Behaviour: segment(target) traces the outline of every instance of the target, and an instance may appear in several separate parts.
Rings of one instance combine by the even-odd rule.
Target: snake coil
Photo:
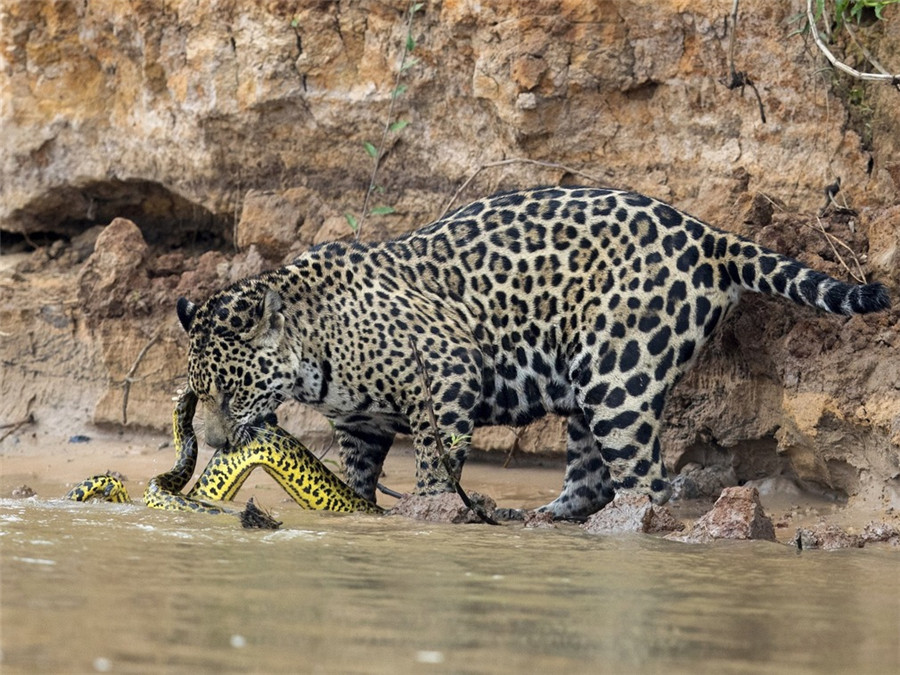
[[[224,448],[216,451],[194,485],[186,495],[181,493],[195,472],[198,452],[192,421],[196,409],[197,397],[191,390],[186,390],[178,397],[173,414],[173,436],[177,459],[171,470],[151,478],[144,493],[144,502],[148,507],[167,510],[191,511],[215,514],[222,513],[241,514],[214,502],[232,501],[254,468],[260,466],[272,476],[299,505],[310,510],[381,513],[383,509],[359,496],[322,463],[304,444],[277,425],[267,423],[259,429],[251,441],[236,448]],[[126,488],[118,477],[108,473],[90,477],[72,488],[65,498],[76,501],[99,500],[117,502],[130,502]]]

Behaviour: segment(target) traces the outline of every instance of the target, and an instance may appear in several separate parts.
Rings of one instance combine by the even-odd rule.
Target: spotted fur
[[[290,397],[315,408],[333,421],[350,487],[372,501],[382,464],[396,433],[412,433],[416,451],[418,493],[450,491],[451,483],[435,452],[434,433],[428,422],[427,401],[431,398],[445,448],[485,424],[524,425],[551,412],[568,418],[567,466],[561,495],[543,508],[559,517],[580,517],[600,509],[619,489],[647,494],[660,503],[671,494],[662,460],[660,429],[666,396],[746,289],[786,297],[795,302],[846,315],[887,309],[888,295],[881,284],[850,286],[740,237],[712,227],[668,205],[639,194],[604,189],[548,188],[497,195],[465,206],[445,218],[398,239],[376,244],[334,243],[317,246],[283,268],[238,282],[198,306],[181,298],[177,314],[190,337],[188,380],[206,407],[208,441],[215,446],[246,443],[256,425]],[[409,342],[413,339],[430,373],[431,391],[424,393]],[[450,468],[458,475],[466,456],[466,445],[456,444]]]

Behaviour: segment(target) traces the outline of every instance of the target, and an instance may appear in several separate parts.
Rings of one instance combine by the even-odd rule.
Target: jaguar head
[[[207,443],[217,448],[229,445],[237,447],[250,441],[264,421],[273,421],[276,408],[289,397],[294,383],[297,360],[289,348],[283,302],[279,293],[259,279],[250,279],[239,283],[214,295],[203,304],[197,305],[184,298],[179,299],[176,306],[178,318],[189,336],[188,384],[197,395],[204,417]]]

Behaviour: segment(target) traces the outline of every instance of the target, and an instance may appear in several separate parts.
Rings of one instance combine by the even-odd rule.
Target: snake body
[[[173,432],[176,460],[171,470],[151,478],[144,493],[144,503],[151,508],[212,513],[239,513],[214,503],[232,500],[253,470],[260,466],[279,483],[296,502],[305,509],[350,512],[382,513],[381,508],[359,496],[333,473],[301,442],[286,431],[273,424],[264,424],[251,441],[239,447],[220,449],[214,454],[195,484],[185,496],[182,492],[195,471],[198,451],[192,421],[198,397],[187,389],[178,399],[173,414]],[[93,499],[118,502],[129,502],[128,493],[120,479],[110,474],[92,476],[71,489],[65,498],[77,501]]]

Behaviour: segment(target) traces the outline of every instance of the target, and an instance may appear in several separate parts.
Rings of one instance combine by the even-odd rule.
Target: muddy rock
[[[553,516],[550,512],[530,511],[524,512],[524,528],[529,529],[548,529],[555,528],[556,524]]]
[[[14,488],[11,492],[11,497],[15,499],[25,499],[33,497],[37,494],[30,486],[24,484]]]
[[[873,521],[868,523],[860,533],[853,532],[836,524],[823,521],[809,527],[798,528],[793,542],[798,549],[805,550],[815,549],[830,550],[836,550],[850,548],[860,548],[869,544],[886,544],[890,546],[900,546],[900,529],[890,523]]]
[[[455,493],[443,493],[438,495],[418,495],[408,494],[403,496],[390,510],[390,515],[399,515],[418,520],[458,524],[463,523],[482,523],[481,519],[464,504],[460,496]],[[492,498],[472,492],[467,494],[473,503],[479,504],[484,508],[486,515],[491,516],[496,508],[496,504]]]
[[[759,539],[775,542],[774,526],[771,520],[764,512],[760,503],[758,491],[754,488],[740,487],[731,487],[724,490],[711,511],[700,518],[686,534],[671,537],[689,543],[704,543],[719,539],[736,539],[740,540]]]
[[[822,522],[810,527],[799,528],[793,540],[798,549],[805,550],[813,549],[834,550],[848,548],[860,548],[864,546],[865,540],[857,534],[851,534],[836,524]]]
[[[272,261],[281,261],[293,247],[306,248],[313,242],[313,233],[321,227],[321,218],[319,212],[321,205],[315,193],[305,188],[293,188],[285,190],[252,190],[245,196],[240,220],[236,230],[236,245],[240,251],[254,245],[262,256]]]
[[[590,517],[582,526],[585,531],[592,534],[605,534],[644,533],[651,534],[676,531],[683,529],[683,525],[675,518],[667,507],[654,505],[647,496],[622,494],[616,496],[612,502]]]
[[[900,288],[900,228],[896,227],[900,219],[900,203],[874,215],[869,226],[869,248],[871,252],[868,261],[879,281],[886,284],[895,289]],[[898,164],[898,175],[900,175],[900,164]],[[897,190],[900,191],[900,183]],[[895,304],[897,299],[895,294]]]
[[[149,285],[149,281],[145,265],[148,249],[140,230],[132,221],[122,218],[116,218],[97,237],[93,252],[84,264],[78,279],[79,299],[86,313],[97,317],[110,318],[147,313],[150,309],[145,293]]]
[[[900,546],[900,528],[888,523],[871,521],[864,528],[861,537],[867,543],[886,543],[895,546]]]
[[[208,251],[193,260],[193,264],[181,274],[173,294],[175,298],[183,296],[195,302],[201,302],[230,282],[230,270],[233,263],[240,264],[240,258],[236,261],[217,251]],[[168,312],[173,308],[169,307]]]
[[[705,467],[698,463],[690,462],[684,466],[676,477],[672,481],[673,499],[694,499],[714,497],[721,494],[723,489],[737,484],[737,478],[733,467],[728,465],[714,465]]]

